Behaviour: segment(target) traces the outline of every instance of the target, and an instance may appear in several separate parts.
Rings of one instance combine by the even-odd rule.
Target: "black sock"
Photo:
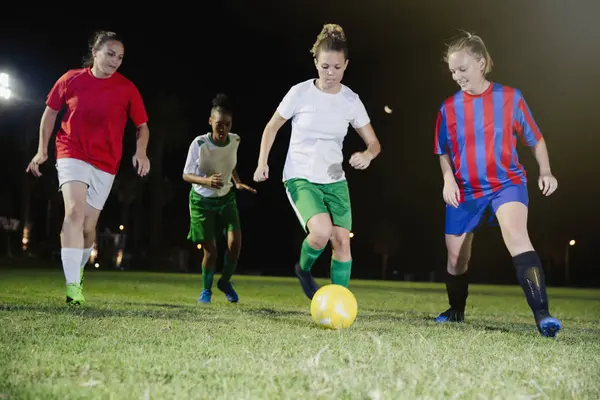
[[[517,277],[527,298],[527,301],[537,321],[549,315],[548,306],[548,301],[546,291],[545,279],[540,259],[535,251],[529,251],[513,257],[513,263],[516,269]]]
[[[468,295],[468,276],[467,272],[460,275],[453,275],[447,272],[447,278],[446,285],[448,296],[449,303],[451,308],[456,311],[464,312]]]

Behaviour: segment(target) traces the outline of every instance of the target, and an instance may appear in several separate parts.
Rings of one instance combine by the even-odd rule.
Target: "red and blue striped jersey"
[[[486,91],[478,96],[459,91],[444,101],[438,113],[435,131],[434,153],[440,155],[449,154],[454,168],[454,174],[461,193],[461,201],[476,199],[497,191],[508,185],[520,184],[526,185],[527,181],[525,169],[520,163],[517,152],[517,136],[526,146],[533,146],[542,139],[542,135],[521,92],[517,89],[492,82]]]

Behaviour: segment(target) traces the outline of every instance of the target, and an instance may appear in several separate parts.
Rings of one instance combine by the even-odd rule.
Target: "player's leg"
[[[63,196],[64,204],[64,218],[61,233],[61,257],[66,283],[66,302],[70,305],[82,305],[85,301],[80,285],[80,266],[83,255],[83,226],[85,217],[86,197],[91,176],[89,165],[83,161],[72,159],[58,159],[56,164],[60,190]]]
[[[81,288],[83,291],[84,273],[85,267],[90,257],[93,250],[96,237],[96,228],[101,210],[94,208],[87,203],[84,212],[83,235],[83,253],[80,265],[80,282]]]
[[[210,303],[212,296],[213,279],[216,267],[217,257],[218,257],[216,239],[204,239],[201,243],[203,249],[202,270],[202,275],[203,289],[198,300],[200,303]]]
[[[526,186],[510,186],[497,195],[492,204],[496,212],[496,216],[500,225],[505,244],[511,256],[519,282],[526,296],[529,305],[533,313],[538,330],[543,336],[554,337],[562,327],[560,321],[550,315],[544,274],[540,259],[531,242],[527,228],[528,210],[528,196]]]
[[[212,287],[217,258],[217,247],[215,237],[216,221],[218,212],[210,200],[205,199],[200,196],[191,189],[189,198],[190,226],[187,238],[193,242],[201,244],[203,249],[202,272],[203,289],[197,301],[204,303],[210,303],[212,295]]]
[[[331,213],[333,226],[330,240],[332,245],[331,274],[331,283],[348,287],[351,275],[352,263],[352,259],[350,245],[350,234],[352,227],[352,215],[348,184],[347,181],[343,181],[322,186],[325,203]]]
[[[441,314],[436,318],[436,322],[460,322],[464,321],[464,313],[468,296],[468,265],[470,260],[473,240],[474,236],[474,232],[467,232],[460,234],[445,234],[445,240],[447,251],[447,259],[446,282],[447,295],[450,308]]]
[[[217,284],[218,289],[225,293],[226,299],[230,302],[238,302],[239,298],[230,280],[237,266],[241,249],[242,241],[242,234],[238,210],[234,192],[230,192],[227,201],[220,214],[221,226],[224,226],[227,233],[227,250],[224,258],[223,273]]]
[[[93,250],[96,237],[96,227],[102,210],[107,200],[113,185],[115,176],[106,172],[97,169],[91,166],[91,177],[89,187],[86,196],[86,204],[84,213],[83,234],[83,254],[80,265],[80,284],[83,292],[84,270],[87,263]]]
[[[217,285],[218,289],[225,293],[226,299],[230,302],[235,303],[239,301],[239,297],[230,280],[237,266],[238,261],[241,248],[241,243],[242,237],[241,230],[231,230],[227,232],[227,250],[224,259],[223,272],[221,278],[218,280]]]
[[[331,275],[331,283],[340,285],[346,287],[348,287],[351,275],[352,264],[352,260],[350,244],[350,230],[340,226],[333,226],[331,239],[332,249],[332,255],[330,271]]]
[[[435,318],[435,322],[464,322],[464,315],[468,293],[468,269],[475,229],[480,225],[489,203],[489,198],[461,202],[457,208],[446,204],[445,239],[447,254],[446,285],[448,301],[451,307]]]
[[[306,296],[311,300],[318,287],[310,272],[312,267],[318,258],[322,253],[331,236],[332,228],[332,223],[323,199],[323,194],[318,186],[302,179],[295,179],[286,182],[286,191],[291,204],[303,229],[309,233],[306,237],[301,246],[300,259],[295,268],[295,272],[300,282]]]
[[[307,224],[307,229],[309,233],[302,244],[300,254],[300,260],[295,266],[295,273],[298,278],[304,292],[307,297],[311,300],[319,287],[311,273],[311,268],[322,253],[327,243],[332,231],[332,223],[329,214],[321,212],[310,217]]]

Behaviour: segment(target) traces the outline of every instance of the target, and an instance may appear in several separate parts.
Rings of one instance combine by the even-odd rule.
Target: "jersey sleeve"
[[[524,144],[531,147],[538,143],[542,139],[542,135],[523,96],[518,96],[517,104],[515,110],[515,130]]]
[[[190,144],[185,164],[183,171],[184,174],[192,174],[197,175],[197,168],[199,160],[199,153],[200,155],[199,148],[198,139],[196,139]]]
[[[136,127],[147,122],[148,122],[148,118],[146,109],[141,95],[139,91],[136,86],[132,84],[131,89],[128,112],[130,117],[134,123]]]
[[[434,149],[434,154],[438,155],[442,155],[447,153],[448,138],[447,126],[445,112],[442,106],[439,111],[437,116],[435,128]]]
[[[291,118],[295,115],[297,108],[298,110],[300,95],[299,97],[297,86],[293,86],[287,93],[282,100],[277,108],[277,112],[284,118],[289,120]]]
[[[356,101],[353,114],[352,119],[350,123],[353,128],[358,129],[363,127],[370,123],[370,119],[367,112],[362,100],[358,97],[355,101]]]
[[[47,96],[46,105],[50,108],[56,111],[60,111],[62,107],[66,104],[66,100],[67,82],[69,75],[68,73],[65,73],[57,80],[51,89]]]

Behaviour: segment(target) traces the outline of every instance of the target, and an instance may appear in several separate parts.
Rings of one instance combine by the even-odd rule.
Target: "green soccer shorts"
[[[288,198],[303,229],[307,232],[307,222],[315,215],[321,213],[326,213],[330,215],[333,225],[342,227],[351,230],[352,226],[352,220],[351,205],[347,180],[326,184],[320,184],[312,183],[305,179],[294,178],[286,181],[285,185]]]
[[[201,196],[192,189],[189,196],[190,224],[189,234],[187,238],[195,243],[216,239],[217,235],[231,231],[241,230],[238,210],[236,201],[235,192],[231,191],[227,194],[221,197],[215,198],[210,198]]]

